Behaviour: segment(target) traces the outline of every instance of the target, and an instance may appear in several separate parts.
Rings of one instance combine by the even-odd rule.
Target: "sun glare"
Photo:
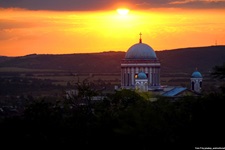
[[[160,9],[145,10],[143,11],[132,9],[132,7],[127,5],[123,6],[121,4],[113,7],[109,10],[99,11],[35,11],[29,10],[5,9],[0,9],[0,14],[8,14],[6,15],[0,15],[0,24],[2,31],[0,28],[0,55],[15,56],[25,55],[31,53],[37,53],[41,54],[52,53],[56,54],[67,53],[81,53],[98,52],[104,50],[113,50],[117,51],[126,50],[129,46],[138,41],[140,30],[143,34],[143,42],[151,44],[155,49],[159,50],[172,49],[182,47],[186,47],[211,44],[214,44],[216,40],[220,45],[225,44],[225,38],[224,34],[225,28],[225,10],[213,10],[212,12],[207,10],[196,10],[194,13],[193,10],[169,9],[168,10]],[[165,44],[161,44],[163,40]],[[179,42],[174,42],[175,39]]]
[[[120,8],[118,9],[117,10],[118,14],[122,15],[123,16],[127,15],[129,13],[129,9],[125,8]]]

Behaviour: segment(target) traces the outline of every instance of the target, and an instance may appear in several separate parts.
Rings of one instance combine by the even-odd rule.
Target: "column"
[[[126,86],[126,67],[124,67],[123,71],[124,69],[123,74],[123,84],[125,88]]]
[[[161,85],[160,80],[160,66],[158,69],[158,84]]]
[[[152,70],[153,68],[153,74],[152,72],[153,76],[153,83],[152,83],[154,87],[155,85],[155,68],[153,66]]]
[[[149,72],[149,80],[151,86],[152,84],[152,67],[150,67]]]
[[[150,76],[151,76],[150,72],[150,68],[149,66],[147,70],[148,74],[148,83],[147,81],[148,87],[151,83]]]
[[[131,76],[132,80],[131,78],[132,82],[133,83],[131,83],[133,87],[134,83],[134,68],[132,66],[131,71]]]

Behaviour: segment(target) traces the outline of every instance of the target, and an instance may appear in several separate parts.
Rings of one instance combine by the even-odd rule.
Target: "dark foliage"
[[[219,66],[217,66],[213,67],[213,73],[212,71],[211,76],[215,78],[222,79],[222,80],[225,79],[225,62],[223,65]]]
[[[110,95],[104,100],[85,105],[78,105],[75,107],[69,103],[65,103],[62,101],[50,102],[45,99],[36,100],[27,105],[23,114],[10,116],[1,116],[0,122],[1,138],[1,144],[9,147],[13,146],[38,148],[36,147],[66,148],[70,146],[74,149],[137,149],[141,150],[160,149],[195,149],[195,147],[214,147],[225,146],[223,136],[225,133],[223,116],[225,113],[225,95],[221,93],[215,93],[199,97],[184,97],[175,101],[162,97],[156,101],[152,102],[146,100],[136,93],[128,90],[122,90]]]
[[[224,65],[218,66],[213,67],[213,71],[210,75],[214,78],[218,79],[221,83],[220,84],[220,88],[223,93],[225,93],[225,63],[222,64]]]

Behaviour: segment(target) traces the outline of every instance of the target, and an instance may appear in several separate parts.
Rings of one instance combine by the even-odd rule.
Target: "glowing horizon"
[[[225,15],[225,10],[219,9],[198,10],[184,9],[154,9],[146,11],[140,10],[130,10],[127,15],[119,15],[116,10],[100,11],[35,11],[19,9],[0,9],[1,14],[8,14],[0,16],[0,55],[5,56],[20,56],[34,53],[39,54],[58,54],[81,53],[90,53],[108,51],[127,51],[128,48],[139,41],[139,34],[141,31],[143,42],[151,46],[155,51],[188,47],[205,46],[213,45],[216,43],[219,45],[225,45]]]

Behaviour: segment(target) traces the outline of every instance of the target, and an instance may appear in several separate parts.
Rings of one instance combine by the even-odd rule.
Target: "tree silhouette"
[[[213,71],[210,75],[214,78],[218,79],[222,82],[220,88],[224,94],[225,92],[225,81],[224,83],[225,79],[225,62],[223,65],[219,66],[215,66],[213,69]]]
[[[213,72],[211,73],[212,77],[220,79],[225,79],[225,62],[223,65],[219,66],[217,66],[213,67]]]

